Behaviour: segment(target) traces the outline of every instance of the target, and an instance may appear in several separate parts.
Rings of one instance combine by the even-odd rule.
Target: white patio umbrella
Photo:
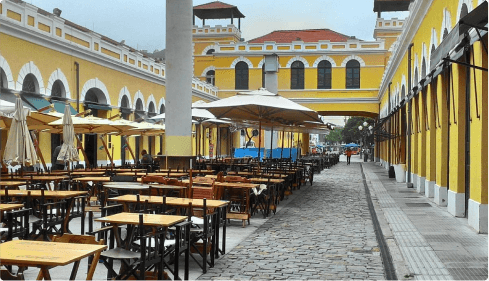
[[[15,104],[15,111],[10,128],[3,158],[4,164],[15,166],[13,165],[31,166],[37,163],[37,158],[36,151],[33,144],[26,121],[26,117],[21,98],[18,97]]]
[[[209,103],[196,105],[195,107],[209,110],[213,114],[218,118],[225,117],[236,120],[253,120],[259,122],[259,148],[261,145],[261,121],[272,121],[280,123],[298,123],[306,121],[321,121],[318,116],[317,112],[294,102],[279,95],[270,92],[263,88],[260,89],[252,92],[240,93],[234,96]],[[260,147],[257,154],[260,159]]]
[[[77,147],[75,145],[75,135],[73,123],[71,115],[70,106],[67,104],[65,108],[63,119],[63,143],[60,151],[58,155],[57,159],[66,162],[70,162],[79,161],[79,155]]]

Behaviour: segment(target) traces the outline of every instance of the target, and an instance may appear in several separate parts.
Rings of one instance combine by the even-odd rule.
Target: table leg
[[[41,271],[39,275],[38,274],[38,278],[39,278],[40,274],[41,276],[44,280],[51,280],[51,278],[48,267],[43,266],[42,268],[41,266]],[[37,279],[38,280],[43,280],[41,279]]]
[[[69,226],[70,216],[71,210],[73,206],[74,198],[70,198],[69,200],[68,198],[68,208],[66,212],[64,221],[62,231],[62,233],[71,233],[69,230]]]
[[[87,274],[87,276],[86,280],[92,280],[94,272],[98,263],[100,255],[101,255],[102,250],[101,250],[96,253],[95,252],[94,259],[93,257],[92,263]]]
[[[75,280],[78,269],[79,268],[80,260],[76,261],[75,261],[70,277],[69,281],[70,280]]]
[[[215,251],[215,258],[219,258],[219,230],[221,218],[221,208],[217,208],[217,219],[214,225],[215,243],[216,250]]]

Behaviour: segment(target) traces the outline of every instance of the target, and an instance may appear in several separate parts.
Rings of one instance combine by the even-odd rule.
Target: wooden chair
[[[0,232],[3,233],[2,238],[5,237],[5,241],[13,240],[13,238],[26,239],[28,238],[29,230],[29,223],[30,209],[24,209],[20,210],[16,210],[10,211],[6,213],[6,227],[1,227]]]
[[[97,242],[94,236],[86,235],[63,234],[62,236],[56,236],[58,235],[53,236],[53,242],[64,243],[89,244],[94,245],[104,245],[104,241],[105,240],[101,239]],[[98,263],[99,258],[101,253],[99,252],[94,255],[89,257],[88,264],[87,280],[92,280],[95,269],[90,267],[94,263]],[[71,275],[69,280],[75,280],[76,275],[80,263],[80,259],[74,263]],[[42,272],[40,272],[37,280],[42,280]]]

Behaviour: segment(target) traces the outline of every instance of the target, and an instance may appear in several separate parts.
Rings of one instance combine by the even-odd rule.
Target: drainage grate
[[[412,194],[416,193],[417,193],[417,192],[406,190],[408,191],[397,191],[400,193],[414,193]]]
[[[449,235],[441,234],[439,235],[426,235],[424,236],[427,242],[455,242],[455,240]]]
[[[432,207],[432,205],[428,203],[405,203],[407,207]]]

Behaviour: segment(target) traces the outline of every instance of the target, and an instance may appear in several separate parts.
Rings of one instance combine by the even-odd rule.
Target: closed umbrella
[[[31,138],[29,132],[26,121],[26,117],[21,98],[18,97],[15,104],[15,111],[10,128],[3,158],[5,164],[14,166],[16,165],[31,166],[37,163],[37,155]]]
[[[71,115],[71,111],[69,105],[66,105],[63,118],[63,143],[60,151],[58,155],[57,160],[66,162],[70,162],[79,161],[79,156],[77,147],[75,145],[75,134]]]

